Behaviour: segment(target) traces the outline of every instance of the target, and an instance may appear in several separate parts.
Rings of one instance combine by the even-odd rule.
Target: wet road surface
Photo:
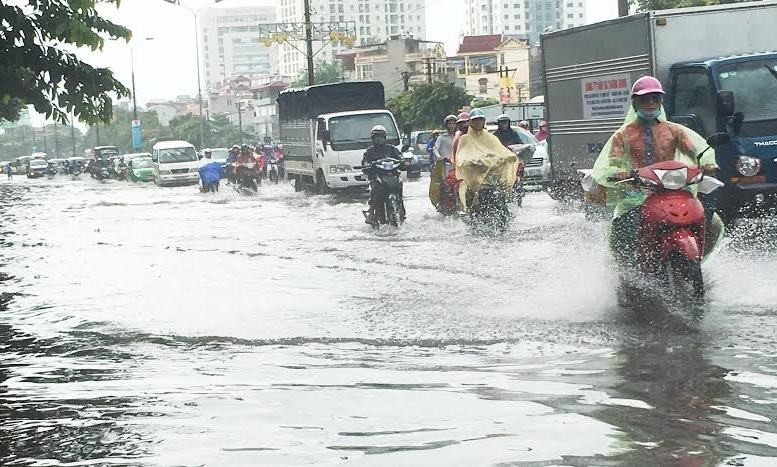
[[[427,203],[425,182],[406,184],[408,223],[397,232],[377,234],[362,222],[363,199],[295,194],[289,185],[263,186],[257,197],[243,197],[228,188],[215,195],[201,195],[192,187],[170,188],[64,179],[16,182],[0,185],[2,224],[0,243],[0,465],[503,465],[777,465],[777,344],[774,315],[777,310],[777,223],[770,220],[742,222],[704,268],[711,299],[704,322],[695,330],[649,326],[617,306],[604,247],[605,226],[563,209],[541,193],[529,195],[505,238],[476,238],[459,222],[441,219]]]

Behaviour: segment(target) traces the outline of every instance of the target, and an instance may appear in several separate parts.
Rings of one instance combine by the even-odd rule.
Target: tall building
[[[381,43],[393,36],[424,38],[426,33],[425,18],[425,0],[310,0],[311,8],[311,19],[313,23],[336,22],[351,22],[355,24],[358,44]],[[282,44],[279,48],[279,61],[280,73],[296,78],[302,70],[307,68],[306,56],[289,44]],[[280,9],[278,13],[281,22],[299,23],[303,19],[303,0],[280,0]],[[332,61],[336,55],[350,47],[328,44],[315,55],[315,61]],[[314,54],[324,45],[317,41],[314,45]],[[297,49],[304,50],[304,42],[294,44]]]
[[[501,34],[527,37],[531,44],[537,44],[543,31],[564,29],[586,24],[586,0],[465,0],[467,13],[465,36]]]
[[[237,76],[256,78],[277,74],[277,45],[267,47],[257,41],[259,30],[258,24],[276,22],[276,8],[269,6],[253,6],[228,8],[210,7],[203,10],[200,16],[200,50],[204,71],[205,89],[209,91],[225,80]]]

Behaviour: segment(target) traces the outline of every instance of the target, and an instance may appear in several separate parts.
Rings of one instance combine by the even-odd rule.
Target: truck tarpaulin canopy
[[[381,109],[385,107],[384,87],[380,81],[356,81],[312,86],[301,88],[289,89],[281,92],[277,100],[280,120],[285,121],[316,118],[319,114],[361,110]]]

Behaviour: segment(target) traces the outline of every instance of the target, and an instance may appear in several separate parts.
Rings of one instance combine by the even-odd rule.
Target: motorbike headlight
[[[681,169],[669,170],[655,170],[654,172],[661,182],[661,184],[665,189],[672,190],[678,190],[682,189],[688,185],[688,171],[686,167]]]
[[[761,160],[757,158],[743,155],[739,157],[739,159],[737,162],[737,169],[740,174],[747,177],[751,177],[756,175],[760,172],[761,168]]]

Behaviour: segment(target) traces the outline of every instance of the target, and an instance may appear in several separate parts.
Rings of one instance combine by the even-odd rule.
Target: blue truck
[[[732,137],[729,145],[717,149],[718,177],[726,186],[716,194],[716,203],[721,214],[730,219],[751,213],[758,214],[777,210],[777,50],[772,27],[777,23],[777,1],[767,0],[704,7],[651,11],[577,28],[543,34],[541,41],[546,92],[545,98],[551,134],[549,140],[552,170],[551,196],[560,199],[579,195],[581,172],[590,169],[606,141],[622,124],[630,102],[630,86],[641,76],[652,75],[661,79],[666,91],[664,105],[670,120],[686,125],[706,137],[715,132],[728,132]]]

